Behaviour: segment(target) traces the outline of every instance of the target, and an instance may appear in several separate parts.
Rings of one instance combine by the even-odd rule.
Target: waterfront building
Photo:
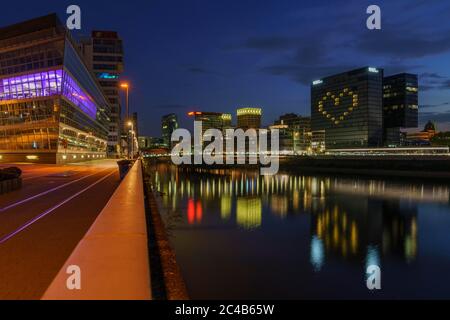
[[[383,116],[382,111],[383,97],[382,93],[383,75],[383,70],[371,67],[366,67],[330,76],[314,81],[311,86],[311,120],[312,132],[325,130],[325,142],[326,148],[353,148],[378,147],[382,145],[383,131]]]
[[[275,121],[274,125],[269,128],[278,128],[280,131],[280,150],[285,149],[289,149],[293,153],[305,153],[311,151],[311,117],[306,117],[300,116],[293,113],[289,113],[281,116]],[[282,149],[281,146],[285,146]]]
[[[323,153],[325,150],[325,139],[326,133],[325,135],[325,130],[318,130],[314,131],[311,131],[311,151],[314,153]]]
[[[174,131],[179,128],[177,115],[173,113],[165,115],[161,118],[162,137],[165,147],[167,147],[168,148],[172,146],[171,138],[173,131]]]
[[[209,129],[218,129],[222,131],[226,129],[231,127],[231,114],[227,113],[211,112],[196,111],[188,112],[188,116],[194,117],[194,121],[202,122],[202,135]]]
[[[261,124],[262,110],[261,108],[246,107],[237,109],[237,126],[238,128],[247,129],[259,129],[261,128]]]
[[[80,40],[80,47],[83,55],[91,70],[95,75],[110,105],[110,120],[108,128],[108,155],[111,157],[119,156],[121,152],[120,148],[121,126],[121,109],[119,85],[120,77],[124,70],[124,53],[122,40],[116,31],[92,31],[91,36]]]
[[[139,149],[143,151],[154,149],[161,149],[166,148],[166,145],[163,139],[158,137],[141,136],[140,135],[138,139]]]
[[[417,75],[405,73],[398,74],[383,78],[383,116],[384,138],[385,145],[392,146],[397,146],[401,145],[400,133],[402,128],[417,128],[418,124],[418,79]]]
[[[294,154],[294,130],[290,128],[289,127],[288,125],[284,124],[276,124],[268,127],[271,130],[278,130],[279,134],[279,148],[280,154]]]
[[[78,49],[78,44],[55,14],[51,14],[9,26],[0,29],[0,162],[36,162],[61,163],[87,160],[106,156],[110,107],[99,84],[91,73]]]
[[[423,130],[419,132],[407,132],[406,135],[406,144],[409,145],[414,145],[418,146],[423,145],[431,145],[431,140],[437,133],[436,129],[435,124],[430,121],[428,121]]]

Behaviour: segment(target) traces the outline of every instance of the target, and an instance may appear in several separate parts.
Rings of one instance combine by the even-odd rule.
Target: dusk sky
[[[418,73],[420,85],[420,113],[421,127],[426,120],[435,120],[441,130],[450,130],[450,0],[334,1],[262,0],[214,0],[80,1],[30,0],[26,1],[9,1],[2,3],[2,26],[54,12],[64,21],[67,17],[66,9],[69,4],[78,4],[82,11],[82,33],[87,34],[93,29],[118,31],[124,42],[126,79],[132,83],[130,109],[139,113],[141,135],[160,136],[160,116],[173,112],[178,114],[182,127],[193,121],[185,115],[192,109],[233,113],[234,121],[236,106],[262,106],[264,124],[270,124],[281,114],[291,112],[310,115],[310,84],[312,80],[335,73],[364,66],[385,68],[385,75],[401,72]],[[382,12],[382,31],[366,29],[366,8],[372,4],[380,5]]]

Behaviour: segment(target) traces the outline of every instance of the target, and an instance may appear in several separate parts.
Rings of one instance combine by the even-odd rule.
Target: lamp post
[[[131,128],[131,140],[129,144],[128,151],[128,155],[129,159],[131,158],[130,155],[130,150],[131,152],[131,156],[135,155],[134,154],[134,125],[133,121],[128,121],[127,125]],[[128,134],[127,133],[127,138],[128,138]],[[128,142],[130,139],[127,139]],[[128,130],[127,132],[129,132]]]
[[[125,122],[126,120],[129,124],[130,122],[133,123],[130,121],[129,120],[129,84],[127,83],[121,83],[120,86],[122,89],[126,90],[126,105]],[[127,138],[126,140],[128,145],[127,148],[127,158],[130,159],[130,152],[129,135],[129,131],[127,128]]]

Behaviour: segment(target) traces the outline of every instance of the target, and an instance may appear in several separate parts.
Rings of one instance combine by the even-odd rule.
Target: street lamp
[[[132,122],[130,120],[129,122],[129,84],[126,82],[124,82],[120,84],[120,88],[126,90],[126,111],[125,120],[128,121],[128,126],[132,126]],[[127,150],[127,154],[129,160],[130,158],[130,153],[129,134],[129,130],[127,130],[127,145],[128,143]],[[130,125],[130,121],[131,122],[131,125]]]

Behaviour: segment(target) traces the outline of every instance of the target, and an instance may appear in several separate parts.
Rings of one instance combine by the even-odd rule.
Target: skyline
[[[370,31],[365,28],[367,1],[347,1],[344,7],[338,3],[286,1],[280,4],[273,1],[263,4],[250,1],[243,3],[210,3],[206,1],[192,1],[188,3],[155,1],[148,2],[134,1],[136,6],[123,7],[116,4],[105,6],[98,2],[78,1],[82,11],[82,30],[75,35],[87,34],[92,30],[117,30],[124,41],[125,53],[125,68],[124,79],[131,82],[130,109],[139,113],[141,135],[161,136],[160,122],[162,114],[177,113],[182,127],[187,127],[191,124],[186,112],[194,109],[233,113],[238,106],[261,106],[264,110],[263,125],[271,124],[279,115],[291,112],[306,116],[310,115],[310,84],[312,80],[359,67],[369,65],[385,69],[385,76],[400,72],[418,73],[419,77],[420,129],[429,119],[437,122],[438,129],[445,130],[450,128],[450,51],[449,26],[444,25],[450,16],[450,3],[417,1],[378,2],[382,12],[382,31]],[[42,1],[37,9],[27,5],[19,14],[12,4],[5,4],[2,27],[51,12],[46,8],[53,8],[63,22],[67,16],[65,10],[70,3],[62,0],[56,7],[48,1]],[[137,5],[142,9],[135,11]]]

